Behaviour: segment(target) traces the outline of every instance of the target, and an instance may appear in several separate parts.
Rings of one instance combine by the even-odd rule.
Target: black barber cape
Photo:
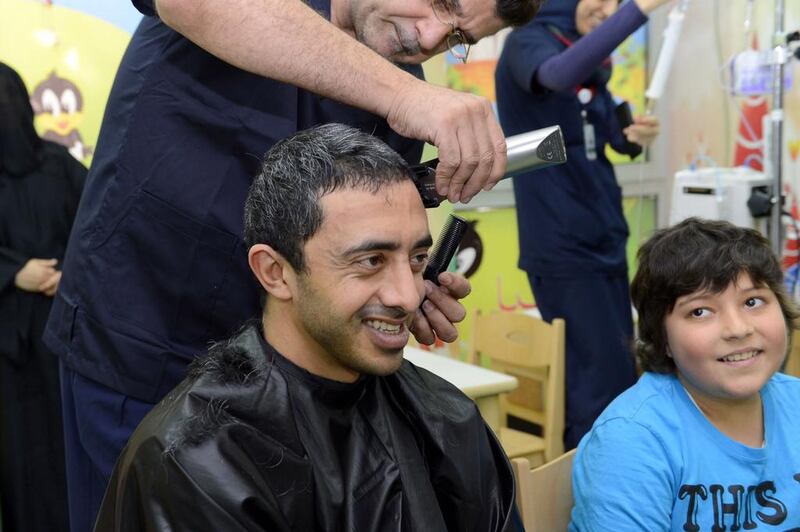
[[[115,468],[96,525],[95,531],[351,531],[510,531],[515,490],[510,465],[496,439],[482,419],[474,403],[447,382],[405,360],[397,373],[387,377],[364,376],[352,384],[335,382],[311,374],[289,362],[264,341],[258,324],[250,324],[225,343],[216,345],[207,356],[194,363],[189,376],[145,418],[132,437]]]

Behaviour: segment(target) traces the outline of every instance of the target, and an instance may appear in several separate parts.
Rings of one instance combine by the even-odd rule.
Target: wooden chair
[[[517,503],[526,532],[567,532],[573,501],[571,477],[575,450],[573,449],[555,460],[532,470],[528,461],[522,457],[512,460],[517,488]]]
[[[475,313],[471,357],[478,361],[482,355],[490,360],[492,369],[510,374],[521,381],[520,394],[516,391],[500,397],[503,425],[507,425],[508,414],[539,425],[542,429],[543,436],[539,437],[502,426],[498,436],[509,458],[527,457],[534,466],[553,460],[563,453],[564,409],[564,393],[565,324],[563,319],[555,319],[551,325],[540,319],[523,314],[494,312],[486,314]],[[525,397],[532,387],[538,390],[540,397]]]

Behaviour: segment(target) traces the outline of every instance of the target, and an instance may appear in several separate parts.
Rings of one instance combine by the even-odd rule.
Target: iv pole
[[[779,258],[782,254],[782,246],[783,234],[782,227],[783,193],[782,185],[783,127],[784,113],[783,109],[784,91],[784,73],[788,50],[786,44],[786,37],[784,29],[784,12],[785,0],[775,0],[775,17],[773,45],[772,86],[772,109],[770,113],[771,132],[770,145],[770,172],[773,182],[772,200],[773,204],[770,219],[770,237],[773,251]]]

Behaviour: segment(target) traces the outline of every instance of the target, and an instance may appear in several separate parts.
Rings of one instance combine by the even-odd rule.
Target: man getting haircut
[[[266,295],[262,319],[245,324],[232,338],[213,346],[207,355],[194,363],[189,376],[143,419],[117,463],[96,524],[96,530],[287,531],[385,530],[408,531],[497,531],[514,529],[514,483],[507,458],[473,402],[446,381],[404,360],[403,351],[409,337],[408,327],[427,292],[422,276],[431,240],[426,214],[406,162],[380,140],[347,126],[331,124],[304,131],[277,143],[267,154],[260,173],[254,180],[245,205],[244,225],[250,267]]]

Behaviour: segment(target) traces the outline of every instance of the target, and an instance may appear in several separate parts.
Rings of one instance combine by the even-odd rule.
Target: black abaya
[[[0,497],[2,508],[2,531],[7,532],[55,532],[68,530],[61,407],[57,358],[48,351],[40,339],[53,299],[41,293],[24,291],[15,286],[15,276],[30,258],[62,260],[87,170],[61,146],[37,138],[32,126],[32,116],[23,83],[11,69],[0,63],[0,217]]]

